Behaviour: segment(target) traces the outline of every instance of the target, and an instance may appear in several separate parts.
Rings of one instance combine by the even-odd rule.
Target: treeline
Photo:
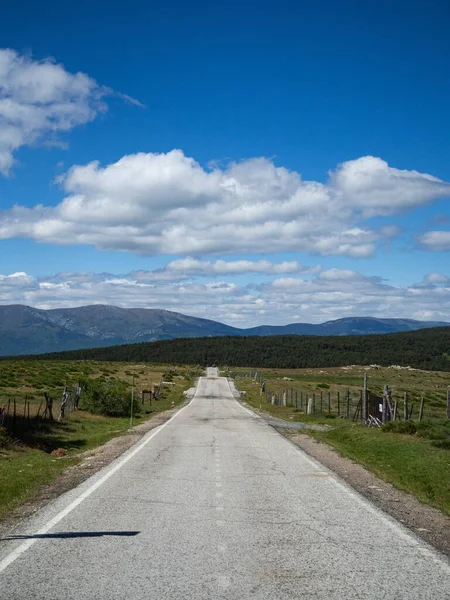
[[[63,352],[29,356],[21,359],[46,360],[90,360],[113,361],[148,362],[178,364],[218,365],[279,368],[307,368],[341,366],[352,364],[376,364],[387,366],[394,364],[429,370],[450,371],[450,326],[411,332],[379,335],[322,337],[316,336],[221,337],[201,338],[189,338]]]

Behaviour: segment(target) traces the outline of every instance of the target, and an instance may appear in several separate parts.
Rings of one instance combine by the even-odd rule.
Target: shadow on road
[[[65,539],[89,537],[116,536],[135,536],[139,534],[139,531],[106,531],[92,532],[86,531],[88,532],[63,532],[43,534],[7,536],[0,539],[0,541],[35,539]]]

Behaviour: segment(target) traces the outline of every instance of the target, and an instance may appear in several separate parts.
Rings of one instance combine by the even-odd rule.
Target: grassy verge
[[[250,380],[240,379],[237,387],[246,391],[246,401],[253,407],[270,413],[279,418],[319,424],[332,425],[333,429],[322,431],[305,430],[309,435],[332,446],[343,455],[361,464],[382,479],[392,484],[399,489],[413,494],[423,502],[450,514],[450,451],[448,443],[450,436],[450,422],[443,420],[432,422],[423,422],[419,425],[411,427],[411,434],[389,431],[389,425],[385,429],[369,428],[353,422],[319,415],[305,415],[293,407],[283,406],[273,406],[259,396],[259,386]],[[400,424],[396,429],[401,429],[404,423]]]
[[[68,467],[81,461],[80,453],[99,446],[111,439],[126,432],[129,428],[130,422],[129,418],[107,417],[82,411],[73,412],[63,423],[42,423],[22,440],[18,441],[0,429],[0,519],[17,506],[31,499],[40,487],[53,481]],[[174,385],[167,386],[161,399],[152,401],[151,406],[147,400],[140,416],[133,418],[134,425],[141,423],[155,414],[179,405],[184,399],[182,392],[193,384],[193,380],[181,376],[174,379]],[[55,456],[51,451],[58,450],[64,456]]]
[[[308,431],[308,434],[336,448],[341,454],[358,462],[384,480],[392,484],[397,488],[413,494],[423,502],[450,514],[450,451],[437,447],[428,439],[410,435],[405,435],[385,432],[378,428],[370,428],[346,423],[328,431]]]

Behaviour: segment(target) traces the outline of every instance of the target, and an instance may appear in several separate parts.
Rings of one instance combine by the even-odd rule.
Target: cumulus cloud
[[[442,273],[434,272],[425,276],[424,281],[428,283],[435,284],[450,283],[450,278]]]
[[[349,204],[362,210],[365,215],[391,215],[403,209],[408,209],[425,204],[439,197],[450,195],[450,185],[431,175],[414,171],[402,170],[390,167],[387,162],[379,158],[371,156],[366,156],[359,159],[343,163],[331,176],[331,180],[335,188],[340,189]]]
[[[450,279],[447,275],[431,273],[420,283],[406,287],[393,286],[376,277],[368,277],[355,271],[332,269],[315,274],[283,275],[261,284],[243,284],[216,278],[210,281],[203,279],[187,278],[183,271],[176,273],[167,268],[157,271],[142,271],[125,274],[97,273],[64,273],[36,278],[24,273],[0,276],[0,300],[3,304],[21,303],[43,308],[69,307],[97,303],[145,308],[163,308],[196,316],[209,318],[238,326],[247,327],[264,324],[286,324],[292,322],[321,322],[345,316],[406,317],[430,320],[450,321]],[[162,279],[160,273],[170,273],[172,278]]]
[[[433,251],[446,251],[450,250],[450,231],[429,231],[431,232],[426,232],[423,236],[419,237],[419,242],[427,249]]]
[[[391,223],[376,231],[364,222],[368,217],[384,216],[423,204],[450,193],[450,185],[427,174],[393,169],[380,159],[365,157],[340,164],[326,184],[303,180],[298,172],[275,166],[273,162],[264,158],[250,159],[223,167],[205,168],[179,150],[161,154],[143,153],[125,156],[118,161],[104,167],[98,162],[73,167],[58,179],[68,195],[56,207],[37,205],[33,208],[15,206],[0,213],[0,238],[24,237],[56,244],[91,244],[100,249],[129,251],[145,255],[162,253],[187,255],[305,251],[322,255],[341,255],[365,259],[374,253],[378,239],[396,236],[397,229]]]
[[[35,60],[28,54],[21,54],[11,49],[0,49],[0,173],[7,175],[13,165],[15,152],[21,147],[40,142],[47,146],[67,147],[66,143],[57,139],[57,135],[94,120],[98,113],[106,111],[105,97],[114,93],[111,89],[100,85],[93,79],[82,72],[71,74],[60,64],[55,63],[53,59]],[[138,102],[124,95],[116,94],[128,101],[139,104]]]

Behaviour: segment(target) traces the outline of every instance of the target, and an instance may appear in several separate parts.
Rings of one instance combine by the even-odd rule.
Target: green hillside
[[[218,337],[187,339],[186,338],[148,343],[130,344],[104,348],[96,348],[32,356],[33,360],[40,359],[88,360],[155,362],[178,364],[221,365],[282,368],[307,368],[341,366],[352,364],[376,364],[387,366],[394,364],[429,370],[450,371],[450,328],[442,327],[411,332],[379,335],[322,337],[312,336],[226,337]]]

